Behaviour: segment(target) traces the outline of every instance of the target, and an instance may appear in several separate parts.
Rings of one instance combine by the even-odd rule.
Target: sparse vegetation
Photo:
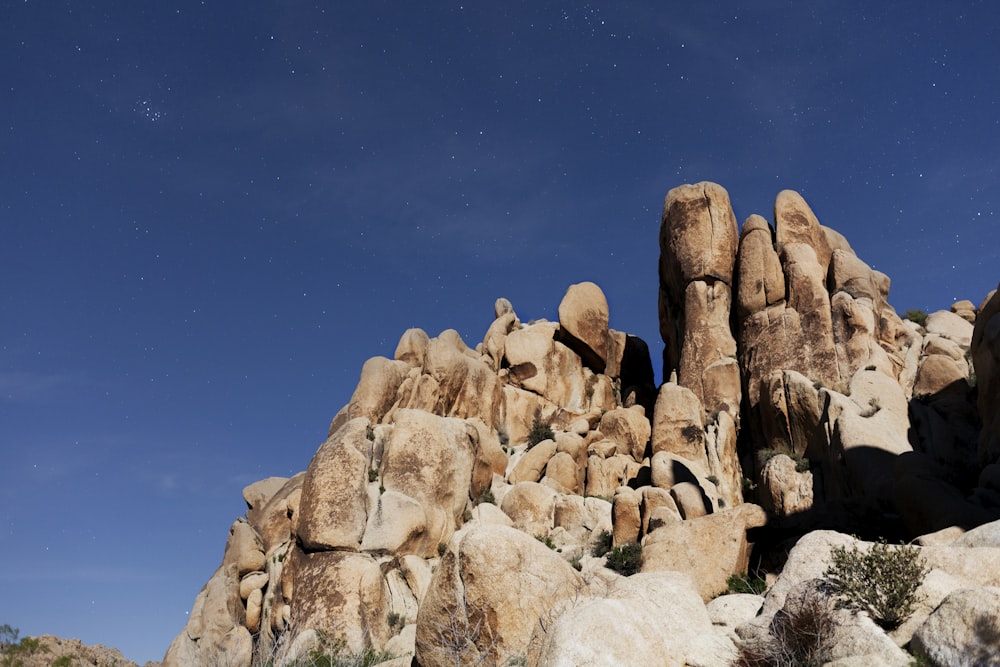
[[[727,589],[726,594],[746,594],[763,595],[767,588],[766,581],[760,575],[747,573],[748,574],[731,574],[727,580]]]
[[[368,471],[368,482],[375,482],[378,478],[378,472],[377,468],[370,468]]]
[[[595,557],[603,557],[612,549],[613,539],[612,533],[606,530],[604,530],[599,533],[592,549],[592,555]]]
[[[550,425],[546,424],[536,417],[533,422],[532,427],[528,435],[528,450],[539,443],[545,440],[554,438],[554,432]]]
[[[925,311],[918,309],[912,309],[906,311],[904,318],[913,322],[919,326],[924,328],[928,316]]]
[[[397,633],[403,629],[407,623],[407,621],[405,617],[395,612],[389,612],[387,619],[389,627],[393,632]]]
[[[556,550],[556,546],[550,536],[546,535],[536,535],[535,538],[547,547],[552,550]]]
[[[607,567],[625,576],[629,576],[636,573],[640,570],[642,559],[642,548],[640,544],[636,543],[627,543],[614,548],[607,554],[605,563]]]
[[[368,646],[360,652],[352,652],[347,649],[345,640],[341,638],[331,639],[326,633],[320,633],[320,641],[319,646],[311,651],[304,666],[300,661],[295,665],[303,667],[372,667],[377,664],[394,658],[393,654],[376,650]]]
[[[47,648],[42,646],[39,639],[30,637],[19,638],[19,630],[5,623],[0,628],[0,667],[21,667],[24,663],[24,659],[29,658],[40,652],[48,652]]]
[[[782,454],[786,455],[795,462],[796,472],[807,472],[810,468],[810,464],[808,459],[801,455],[792,452],[771,448],[767,448],[758,451],[757,455],[758,465],[761,470],[769,459]]]
[[[866,611],[877,624],[886,629],[895,629],[912,614],[915,606],[922,598],[918,590],[929,570],[920,554],[919,548],[911,545],[894,546],[883,539],[873,544],[867,551],[860,550],[856,545],[851,548],[835,547],[831,552],[832,563],[824,574],[824,580],[830,591],[845,604],[852,608]]]
[[[719,477],[713,474],[709,474],[705,479],[709,482],[716,486],[718,486],[720,482]]]
[[[373,426],[369,425],[366,428],[366,438],[370,441],[375,441],[375,434]]]
[[[509,443],[509,433],[505,424],[500,424],[497,428],[497,432],[499,441],[501,445],[505,448]]]
[[[735,667],[819,667],[829,660],[832,646],[832,632],[834,625],[834,613],[829,600],[821,591],[810,588],[802,592],[799,596],[788,601],[783,609],[776,613],[770,625],[767,636],[740,645]]]
[[[496,505],[496,499],[491,489],[487,488],[480,493],[477,504],[488,503]]]
[[[690,442],[697,442],[702,440],[704,436],[704,432],[701,427],[695,424],[690,424],[683,428],[681,432],[684,437]]]

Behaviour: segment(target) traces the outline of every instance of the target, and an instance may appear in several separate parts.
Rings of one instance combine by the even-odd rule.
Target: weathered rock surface
[[[966,301],[927,316],[924,326],[901,320],[889,304],[889,278],[865,264],[842,235],[822,225],[802,197],[788,190],[776,197],[773,222],[752,214],[739,230],[725,189],[701,182],[669,191],[661,217],[658,303],[665,382],[656,388],[647,343],[610,327],[608,298],[593,282],[570,285],[558,308],[558,320],[522,323],[508,299],[496,299],[482,342],[470,347],[450,328],[432,338],[419,328],[404,332],[391,359],[376,357],[365,363],[350,402],[337,413],[306,471],[288,478],[268,478],[245,487],[246,517],[233,523],[221,566],[198,595],[187,623],[166,654],[165,665],[291,663],[332,641],[353,652],[375,648],[400,654],[393,664],[472,664],[476,663],[724,665],[735,657],[734,643],[766,639],[826,571],[832,546],[869,546],[845,533],[917,540],[929,568],[914,617],[888,635],[864,616],[836,612],[830,665],[904,665],[910,659],[898,647],[913,639],[935,665],[977,660],[977,640],[993,631],[970,619],[977,614],[1000,616],[1000,541],[995,535],[1000,508],[1000,297],[991,294],[978,308]],[[618,559],[592,555],[608,546],[641,545],[641,573],[625,579],[611,570]],[[768,594],[706,601],[726,590],[730,574],[766,574]],[[536,430],[544,425],[553,433],[539,443]]]

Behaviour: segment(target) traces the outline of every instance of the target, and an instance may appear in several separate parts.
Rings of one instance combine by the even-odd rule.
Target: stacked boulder
[[[558,320],[523,323],[508,300],[498,299],[482,342],[470,348],[453,329],[432,338],[419,328],[404,332],[392,357],[366,361],[351,401],[338,412],[307,470],[291,478],[267,478],[244,489],[248,513],[232,525],[222,564],[197,596],[188,624],[168,649],[164,665],[289,665],[330,644],[346,652],[383,651],[400,657],[385,665],[518,664],[726,664],[789,603],[789,591],[807,579],[794,563],[815,569],[846,536],[830,532],[804,537],[766,598],[754,595],[714,599],[750,567],[753,545],[776,527],[804,532],[821,527],[921,535],[925,545],[955,542],[938,560],[929,598],[986,606],[994,592],[959,600],[958,585],[997,586],[991,573],[971,574],[961,532],[1000,517],[1000,349],[1000,298],[994,293],[977,308],[967,301],[918,321],[902,320],[888,303],[889,279],[861,261],[841,234],[821,225],[807,203],[793,191],[778,193],[773,224],[754,214],[739,228],[726,190],[714,183],[675,187],[666,197],[660,228],[659,309],[664,383],[656,388],[648,346],[640,338],[610,329],[608,300],[593,282],[571,285],[558,307]],[[846,622],[842,657],[869,655],[893,665],[904,658],[898,646],[910,640],[937,656],[934,629],[953,617],[929,609],[895,638]],[[641,550],[639,573],[628,578],[606,567],[597,547]]]

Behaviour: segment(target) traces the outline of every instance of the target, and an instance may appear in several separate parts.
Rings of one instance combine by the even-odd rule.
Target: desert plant
[[[310,652],[307,663],[308,667],[371,667],[377,664],[395,658],[393,654],[375,650],[369,646],[358,652],[353,652],[347,649],[346,642],[343,638],[331,639],[326,633],[321,633],[319,646]]]
[[[611,550],[606,557],[605,563],[607,567],[625,576],[629,576],[638,572],[641,566],[642,558],[642,548],[640,544],[636,543],[627,543],[616,547]]]
[[[375,482],[378,478],[378,468],[370,468],[368,471],[368,482]]]
[[[51,667],[72,667],[72,658],[68,655],[63,655],[51,662]]]
[[[603,557],[612,549],[613,541],[613,534],[605,529],[598,534],[591,553],[595,557]]]
[[[556,550],[556,546],[550,536],[546,535],[536,535],[535,538],[547,547],[552,550]]]
[[[810,587],[788,600],[783,608],[775,614],[769,626],[767,635],[744,643],[739,646],[735,667],[819,667],[829,660],[833,641],[834,611],[829,600],[820,590]]]
[[[388,612],[387,621],[389,626],[393,631],[397,632],[403,629],[407,623],[406,618],[397,612]]]
[[[496,499],[491,489],[487,488],[482,491],[479,496],[478,503],[476,504],[488,503],[496,505]]]
[[[868,612],[872,619],[882,627],[888,629],[895,629],[912,614],[915,606],[922,598],[918,590],[929,570],[917,547],[912,545],[890,545],[882,538],[866,551],[860,550],[856,544],[850,550],[842,546],[834,547],[831,551],[832,562],[824,574],[824,580],[830,591],[847,606]]]
[[[794,460],[797,472],[807,472],[810,468],[810,464],[808,459],[802,455],[780,449],[770,448],[765,448],[757,452],[758,465],[761,470],[769,459],[782,454],[783,454]]]
[[[726,593],[762,595],[766,591],[767,587],[765,580],[757,574],[748,574],[731,574],[727,580],[727,589]]]
[[[545,440],[554,438],[554,431],[549,425],[536,418],[533,422],[532,427],[528,435],[528,450],[539,443]]]
[[[497,426],[498,439],[502,447],[509,444],[509,433],[505,424],[501,424]]]
[[[925,311],[918,309],[912,309],[906,311],[904,318],[913,322],[919,326],[924,328],[928,316]]]

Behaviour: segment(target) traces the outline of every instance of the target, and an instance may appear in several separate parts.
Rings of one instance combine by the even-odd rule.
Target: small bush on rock
[[[612,549],[613,539],[613,534],[605,529],[598,534],[594,545],[591,552],[594,557],[603,557]]]
[[[849,550],[842,546],[834,548],[831,552],[832,563],[824,574],[824,579],[830,591],[850,607],[868,612],[874,621],[887,630],[896,628],[912,614],[915,606],[923,598],[917,592],[929,570],[919,552],[919,548],[911,545],[900,546],[888,545],[884,539],[873,544],[865,553],[855,545]]]
[[[766,636],[740,645],[735,667],[819,667],[829,661],[832,647],[832,636],[835,622],[834,611],[828,598],[817,588],[810,587],[788,600],[783,608],[775,614]]]
[[[550,426],[536,419],[533,424],[528,436],[528,448],[530,448],[545,440],[554,438],[554,431]]]
[[[731,574],[727,580],[727,593],[763,595],[767,589],[766,581],[757,574]]]
[[[642,548],[640,544],[636,543],[629,543],[613,548],[606,557],[606,566],[611,569],[625,576],[629,576],[636,573],[640,570],[642,559]]]
[[[918,309],[912,309],[906,311],[904,318],[913,322],[919,326],[924,328],[928,316],[925,311]]]

